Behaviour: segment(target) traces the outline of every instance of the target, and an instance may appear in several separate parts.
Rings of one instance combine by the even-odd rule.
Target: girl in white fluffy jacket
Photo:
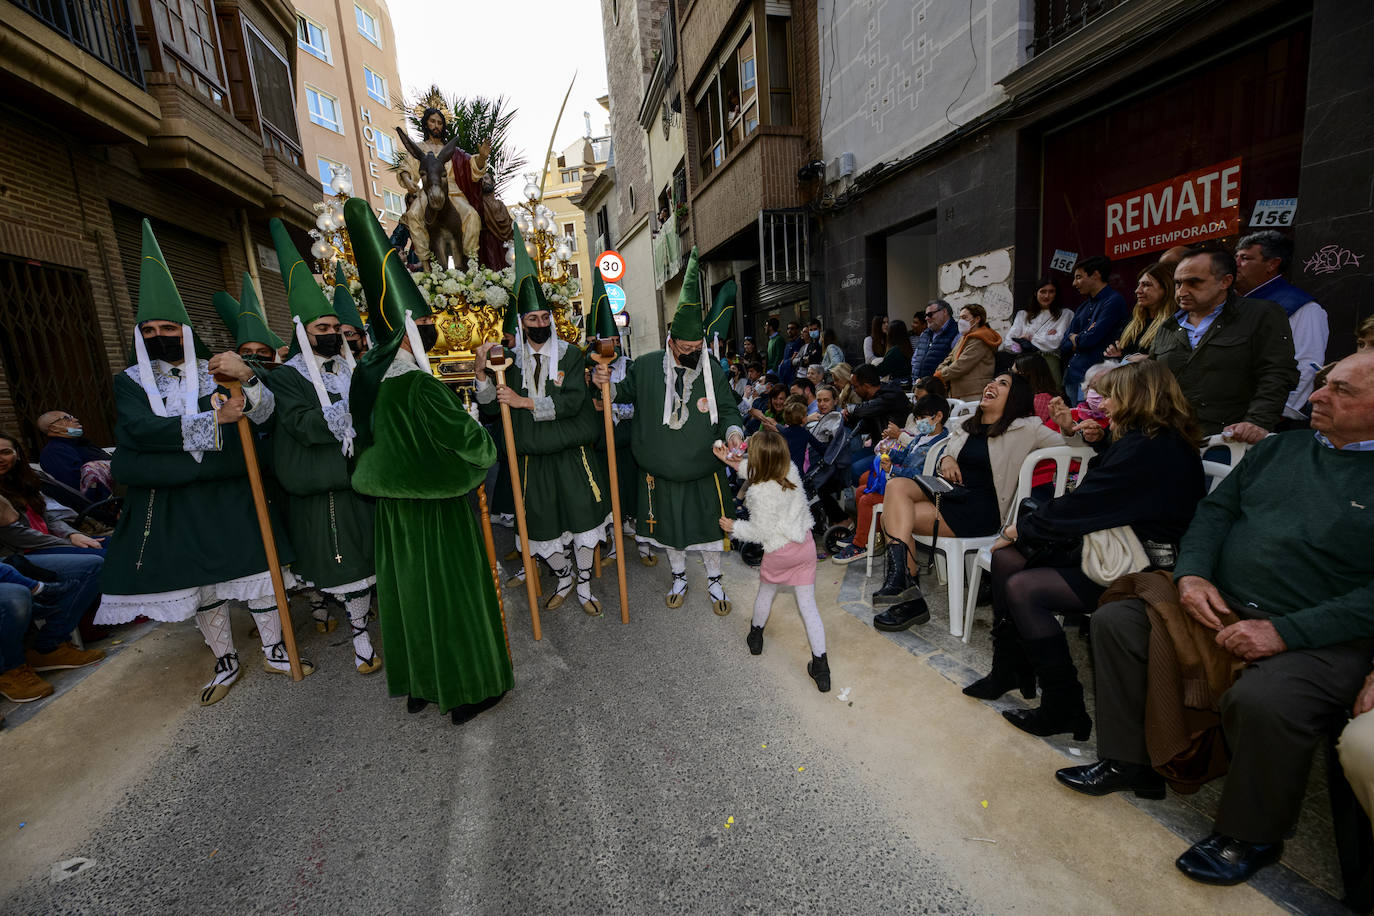
[[[748,442],[747,459],[733,458],[722,444],[716,447],[716,455],[746,479],[745,505],[751,517],[738,520],[721,517],[720,528],[738,539],[762,544],[765,552],[760,568],[760,582],[747,644],[751,654],[760,655],[763,647],[763,632],[779,585],[794,585],[799,610],[804,622],[813,657],[806,668],[822,693],[831,688],[823,625],[815,599],[816,550],[811,530],[813,522],[797,469],[791,460],[786,440],[777,432],[765,429],[755,433]]]

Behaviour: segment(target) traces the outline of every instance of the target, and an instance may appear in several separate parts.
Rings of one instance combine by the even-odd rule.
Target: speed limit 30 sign
[[[625,270],[624,262],[621,256],[613,250],[607,250],[597,257],[597,267],[603,278],[607,282],[613,283],[618,281],[624,276]]]

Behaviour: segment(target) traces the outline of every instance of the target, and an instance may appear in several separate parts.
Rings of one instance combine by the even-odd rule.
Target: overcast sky
[[[420,90],[436,83],[447,95],[507,96],[518,111],[512,130],[514,143],[530,163],[526,170],[536,169],[544,156],[563,95],[576,70],[577,76],[560,125],[554,149],[560,151],[586,132],[583,111],[590,112],[594,136],[605,132],[608,114],[595,100],[606,93],[607,85],[599,0],[502,0],[492,3],[461,2],[440,4],[427,0],[390,0],[401,82],[408,101]],[[524,181],[516,179],[502,196],[509,200],[519,196]]]

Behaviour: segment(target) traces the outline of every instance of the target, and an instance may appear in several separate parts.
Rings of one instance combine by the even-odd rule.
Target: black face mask
[[[438,340],[439,332],[437,325],[433,324],[425,324],[421,325],[417,325],[418,334],[422,345],[427,352],[434,347]]]
[[[181,335],[173,336],[156,335],[151,337],[144,338],[145,347],[150,359],[173,363],[181,361],[184,356],[184,344]]]
[[[524,329],[526,337],[532,342],[541,345],[545,343],[550,339],[552,332],[551,326],[528,326]]]
[[[691,352],[681,354],[677,356],[677,362],[682,366],[689,369],[694,369],[698,366],[702,350],[696,350]]]
[[[342,352],[343,338],[340,332],[314,334],[313,348],[317,354],[328,359],[338,356]]]
[[[348,340],[348,344],[355,357],[359,357],[363,354],[362,345],[362,341],[359,339]]]

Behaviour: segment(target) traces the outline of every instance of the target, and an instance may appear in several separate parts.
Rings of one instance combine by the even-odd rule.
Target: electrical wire
[[[978,57],[973,34],[973,14],[974,0],[969,0],[968,11],[968,32],[971,54],[973,58],[973,65],[958,95],[948,105],[945,112],[945,121],[957,128],[964,126],[954,122],[950,116],[953,107],[961,100],[978,68]]]

